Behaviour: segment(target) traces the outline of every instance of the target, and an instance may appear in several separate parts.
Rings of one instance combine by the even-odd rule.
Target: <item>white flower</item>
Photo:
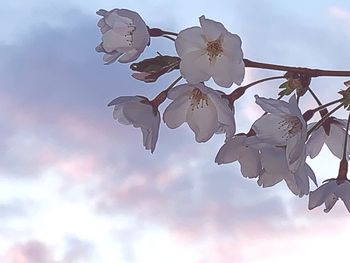
[[[243,53],[241,47],[241,40],[239,36],[231,33],[220,23],[201,16],[199,19],[201,27],[195,26],[181,31],[175,41],[176,50],[181,59],[180,66],[180,71],[184,78],[190,83],[194,84],[208,80],[212,76],[216,84],[225,87],[229,87],[234,83],[239,84],[243,81],[245,70],[245,66],[243,60]]]
[[[215,159],[215,163],[222,164],[231,163],[237,161],[240,163],[241,168],[241,172],[244,177],[253,178],[257,177],[260,173],[262,168],[261,167],[261,162],[260,157],[259,150],[249,147],[245,145],[246,135],[237,135],[232,138],[228,139],[225,143],[220,149]]]
[[[148,44],[150,39],[149,33],[146,25],[142,18],[135,12],[125,9],[115,9],[108,11],[101,9],[96,13],[102,17],[97,24],[99,26],[102,34],[102,43],[96,47],[96,51],[106,53],[103,58],[107,65],[114,62],[118,59],[119,62],[126,63],[136,60],[144,50]]]
[[[169,128],[174,129],[186,122],[195,134],[195,138],[197,142],[206,142],[212,137],[214,133],[220,133],[225,132],[227,137],[233,136],[235,132],[234,113],[233,105],[231,108],[228,101],[228,100],[222,97],[223,93],[214,90],[201,83],[193,85],[189,84],[183,84],[175,87],[169,91],[168,96],[169,99],[173,100],[166,109],[163,116],[163,120]]]
[[[108,104],[108,106],[114,106],[113,117],[122,124],[127,125],[131,124],[136,128],[141,128],[143,136],[143,144],[147,151],[149,148],[153,154],[158,137],[159,132],[160,120],[160,115],[159,111],[152,106],[147,98],[139,96],[123,96],[115,99]]]
[[[336,202],[339,198],[343,201],[348,211],[350,212],[350,184],[349,180],[344,180],[330,179],[324,184],[315,190],[310,192],[309,201],[308,207],[310,210],[321,205],[323,203],[325,203],[325,207],[324,212],[329,212],[333,207]]]
[[[300,197],[309,193],[309,177],[317,186],[316,178],[311,168],[305,162],[299,166],[295,172],[291,171],[288,165],[286,157],[286,151],[285,147],[277,147],[267,146],[260,149],[261,155],[262,172],[259,176],[258,185],[265,187],[269,187],[274,185],[284,180],[291,191],[296,195]]]
[[[313,158],[317,156],[321,150],[325,143],[329,149],[334,155],[340,159],[344,158],[343,157],[344,146],[346,130],[346,126],[347,120],[339,119],[334,117],[330,117],[322,126],[313,132],[307,142],[306,146],[307,151],[307,155]],[[349,160],[350,148],[350,136],[348,135],[347,155],[347,159]],[[328,124],[329,130],[327,135],[325,128]],[[312,127],[317,123],[312,123],[307,126]]]
[[[286,153],[289,170],[296,172],[301,164],[305,162],[304,154],[305,150],[305,144],[307,136],[307,132],[306,123],[298,106],[295,95],[293,95],[288,102],[274,99],[268,99],[257,96],[255,96],[256,102],[265,112],[269,113],[261,117],[253,124],[252,129],[256,132],[256,136],[249,138],[249,144],[264,144],[282,147],[286,147]]]

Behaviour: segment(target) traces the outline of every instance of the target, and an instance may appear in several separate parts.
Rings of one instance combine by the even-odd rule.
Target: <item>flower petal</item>
[[[220,149],[216,156],[215,161],[217,164],[225,164],[234,162],[238,160],[240,155],[240,151],[242,150],[242,142],[244,141],[245,137],[246,136],[235,136],[234,138],[227,140],[223,146]]]
[[[244,177],[253,178],[257,177],[261,172],[262,168],[259,151],[246,146],[242,146],[240,151],[239,162],[241,166],[241,172]]]
[[[220,35],[225,33],[228,32],[224,26],[220,23],[210,19],[206,19],[204,15],[202,15],[199,19],[201,27],[205,36],[207,41],[212,41],[217,40],[220,36]]]
[[[189,126],[195,134],[195,138],[197,142],[205,142],[209,140],[214,134],[218,127],[218,120],[216,108],[213,104],[209,98],[208,101],[208,105],[204,105],[203,107],[194,107],[193,109],[189,109],[186,116],[187,122]]]
[[[215,65],[211,65],[211,68],[212,76],[216,84],[223,87],[229,88],[233,83],[234,81],[237,85],[241,84],[244,78],[245,71],[245,67],[243,62],[239,63],[240,64],[235,63],[232,59],[226,56],[218,56],[215,61]]]
[[[168,106],[164,112],[163,117],[163,119],[167,126],[168,127],[172,129],[178,128],[180,126],[186,121],[186,116],[190,106],[190,101],[188,96],[182,96],[180,97],[179,97],[171,103]]]
[[[255,95],[256,103],[265,111],[269,113],[271,113],[282,116],[289,115],[290,115],[290,112],[289,105],[287,102],[280,100],[270,99],[262,97],[260,97],[257,95]]]
[[[314,191],[311,191],[309,195],[309,202],[308,207],[310,210],[314,208],[319,206],[326,201],[327,198],[334,193],[337,186],[337,185],[335,180],[331,180],[321,186]]]
[[[189,85],[187,82],[186,84],[182,84],[174,87],[175,88],[170,89],[170,90],[167,95],[168,98],[172,100],[174,100],[181,96],[186,96],[186,94],[188,94],[187,97],[189,98],[191,93],[194,88],[203,84],[193,85]]]
[[[256,133],[256,138],[257,138],[262,142],[266,142],[274,145],[278,145],[281,146],[286,145],[287,141],[286,133],[287,132],[282,129],[278,128],[280,127],[280,123],[284,121],[285,120],[281,117],[277,115],[272,114],[268,114],[261,117],[257,120],[256,120],[252,126],[252,128]]]
[[[348,181],[344,181],[340,186],[339,184],[339,188],[336,194],[337,194],[338,197],[341,198],[344,203],[346,207],[350,214],[350,182]]]
[[[157,140],[158,139],[160,122],[160,115],[158,111],[155,118],[156,118],[152,123],[151,127],[149,128],[145,128],[141,127],[141,129],[143,136],[143,144],[146,150],[151,150],[151,153],[153,153],[155,149]]]
[[[184,30],[180,31],[175,41],[175,45],[177,53],[180,57],[184,56],[184,55],[193,51],[203,50],[206,49],[206,44],[202,36],[203,32],[201,28],[197,26],[189,28],[188,28]]]
[[[306,155],[311,157],[312,158],[316,157],[320,152],[326,139],[326,134],[323,128],[321,127],[313,132],[308,140],[306,144]]]
[[[196,84],[201,82],[206,81],[210,78],[209,70],[209,66],[210,64],[209,59],[205,52],[201,50],[197,51],[194,51],[186,54],[182,59],[180,63],[180,71],[182,75],[188,82],[192,84]]]
[[[242,62],[243,58],[243,52],[241,48],[241,43],[242,43],[240,38],[238,35],[227,32],[224,36],[222,46],[224,51],[224,55],[228,56],[234,62],[238,62],[238,63]]]
[[[341,127],[332,123],[331,125],[330,132],[329,136],[327,136],[325,141],[327,146],[329,149],[333,154],[334,155],[340,159],[342,159],[343,155],[345,138],[346,131]],[[347,148],[349,153],[350,145],[350,137],[348,134],[348,143]]]

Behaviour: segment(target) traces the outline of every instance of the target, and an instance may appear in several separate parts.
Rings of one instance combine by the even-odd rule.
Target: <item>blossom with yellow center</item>
[[[127,63],[136,60],[144,50],[149,42],[150,36],[146,24],[136,12],[125,9],[115,9],[108,11],[102,9],[97,12],[97,14],[103,17],[98,21],[98,25],[102,34],[102,42],[96,47],[96,51],[105,53],[103,60],[108,64],[115,62],[117,60],[122,63]]]
[[[194,84],[209,80],[212,77],[215,83],[223,87],[230,87],[234,83],[240,85],[243,80],[245,72],[245,66],[243,60],[243,52],[241,48],[241,40],[239,36],[231,33],[220,23],[201,16],[199,19],[201,27],[192,27],[181,31],[175,41],[176,50],[181,59],[180,66],[180,71],[182,75],[189,83]]]
[[[176,86],[168,92],[168,98],[173,100],[166,109],[163,116],[163,120],[169,128],[174,129],[186,122],[195,134],[195,138],[197,142],[206,142],[212,137],[214,133],[226,133],[226,137],[232,137],[235,133],[234,110],[229,104],[229,101],[223,97],[223,93],[210,88],[201,83],[197,84],[184,84]]]

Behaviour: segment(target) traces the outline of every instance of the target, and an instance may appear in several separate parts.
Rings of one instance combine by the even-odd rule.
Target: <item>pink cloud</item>
[[[7,263],[53,263],[57,262],[53,258],[49,249],[45,244],[39,241],[34,240],[30,240],[23,244],[19,244],[15,245],[8,250],[3,258],[2,262]]]

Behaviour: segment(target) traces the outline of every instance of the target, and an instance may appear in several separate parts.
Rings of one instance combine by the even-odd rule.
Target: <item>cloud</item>
[[[9,263],[58,263],[58,261],[55,261],[48,247],[43,243],[39,241],[35,240],[30,240],[26,242],[27,243],[14,245],[5,255],[2,262]]]

